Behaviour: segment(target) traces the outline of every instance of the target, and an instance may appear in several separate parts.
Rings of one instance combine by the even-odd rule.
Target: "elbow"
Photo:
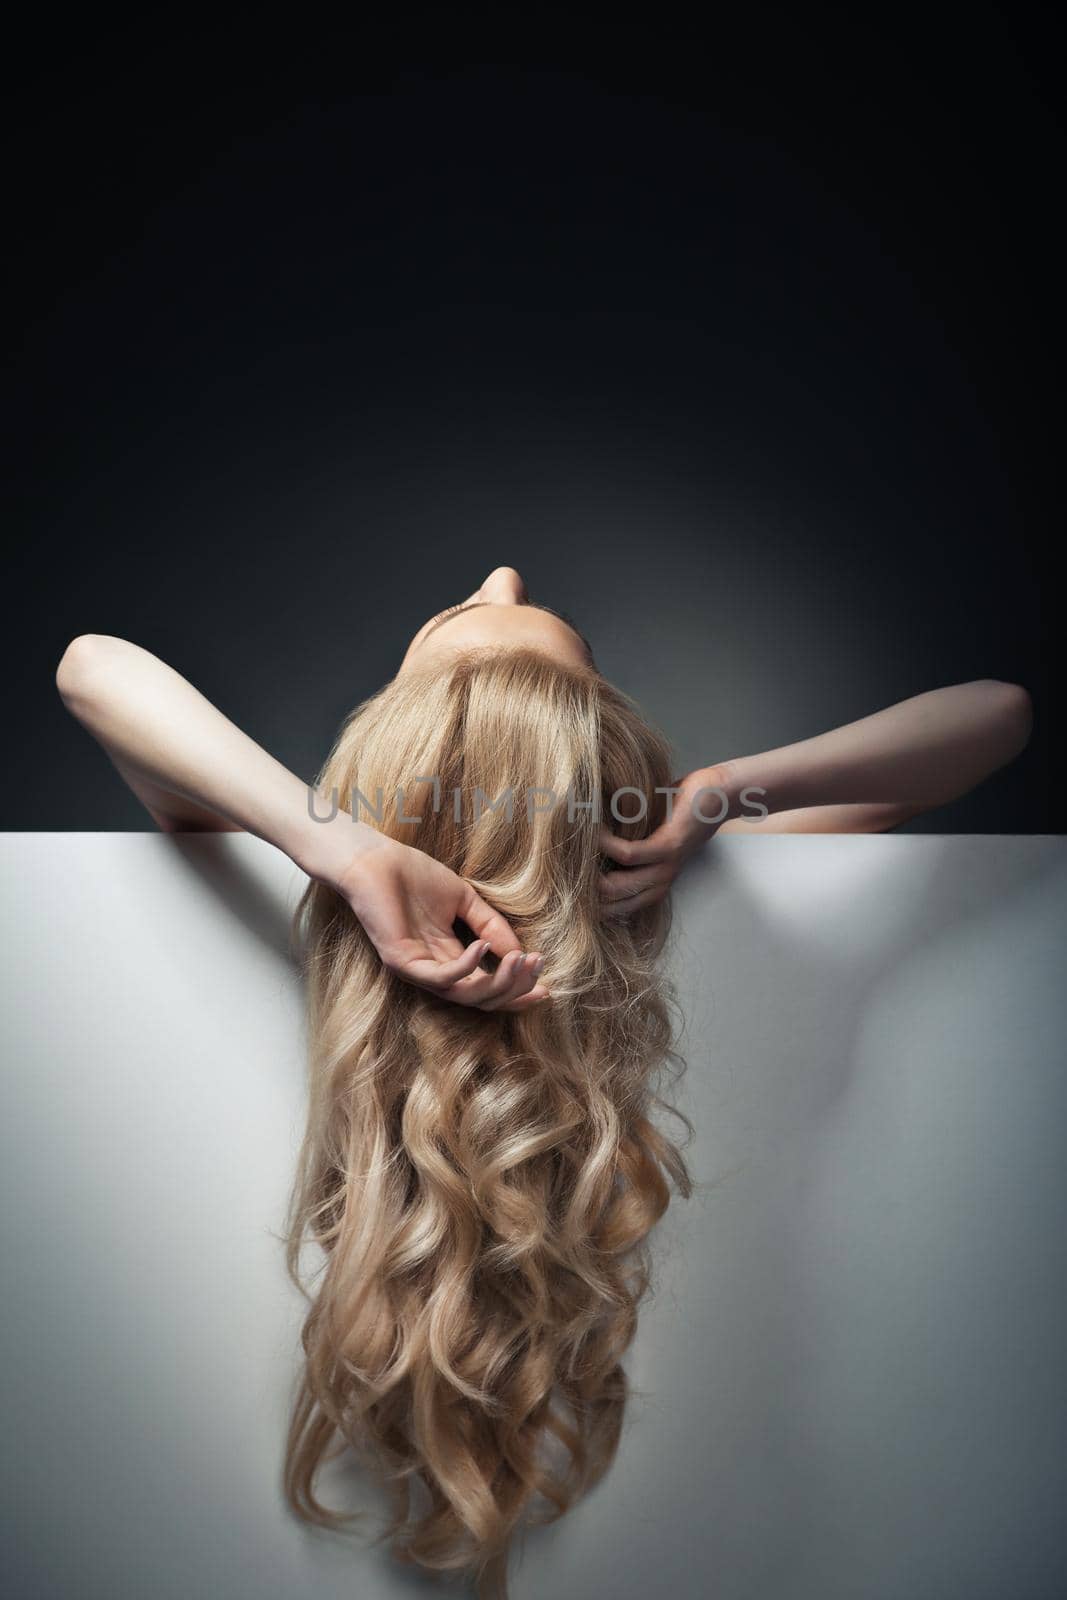
[[[992,697],[998,727],[1002,729],[1009,751],[1005,759],[1013,759],[1028,745],[1033,727],[1033,705],[1029,690],[1017,683],[998,680],[987,680]]]
[[[109,656],[118,641],[107,635],[87,633],[74,638],[66,647],[56,669],[55,680],[57,689],[64,702],[70,707],[80,702],[86,694],[88,685],[94,678],[102,660]]]

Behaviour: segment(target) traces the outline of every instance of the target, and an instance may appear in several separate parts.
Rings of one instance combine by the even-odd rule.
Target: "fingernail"
[[[520,954],[516,963],[515,970],[518,971],[523,967],[526,957],[524,954]]]
[[[544,956],[539,956],[531,961],[531,971],[536,975],[540,973],[544,965]]]

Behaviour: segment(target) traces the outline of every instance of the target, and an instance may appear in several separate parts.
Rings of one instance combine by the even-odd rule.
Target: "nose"
[[[494,603],[519,605],[524,602],[527,597],[526,585],[521,575],[514,567],[501,566],[494,569],[483,582],[481,589],[483,596]]]

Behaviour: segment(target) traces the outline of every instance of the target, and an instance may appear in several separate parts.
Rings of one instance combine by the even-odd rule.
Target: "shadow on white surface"
[[[1067,1567],[1064,1401],[1067,1301],[1063,948],[1067,931],[1067,839],[931,836],[720,838],[679,887],[672,961],[685,1018],[688,1072],[672,1096],[698,1128],[686,1157],[704,1187],[690,1205],[676,1199],[655,1238],[657,1281],[626,1363],[637,1388],[617,1460],[605,1483],[558,1526],[529,1534],[512,1567],[515,1600],[667,1595],[689,1600],[1053,1600]],[[308,1530],[284,1510],[279,1479],[303,1304],[285,1278],[279,1236],[304,1114],[303,1014],[288,925],[305,878],[279,852],[246,835],[6,834],[0,854],[4,879],[6,1551],[9,1592],[20,1597],[398,1597],[456,1593],[351,1539]],[[342,1461],[321,1479],[328,1504],[369,1507],[368,1536],[384,1502]]]

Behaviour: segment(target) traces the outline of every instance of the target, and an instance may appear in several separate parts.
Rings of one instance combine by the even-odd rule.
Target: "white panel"
[[[638,1388],[615,1467],[597,1492],[556,1527],[529,1535],[512,1571],[515,1600],[667,1595],[685,1600],[1050,1600],[1067,1589],[1065,1396],[1067,1335],[1065,985],[1067,841],[1060,836],[722,837],[680,883],[671,955],[686,1016],[688,1073],[674,1096],[698,1126],[687,1156],[704,1189],[688,1204],[676,1198],[656,1237],[657,1285],[626,1363]],[[302,1012],[296,974],[286,952],[289,915],[306,880],[278,851],[247,835],[4,834],[3,1178],[7,1592],[15,1596],[384,1600],[442,1592],[374,1550],[302,1527],[282,1509],[280,1470],[303,1304],[285,1278],[279,1239],[304,1113]],[[382,1504],[338,1468],[325,1495]]]

